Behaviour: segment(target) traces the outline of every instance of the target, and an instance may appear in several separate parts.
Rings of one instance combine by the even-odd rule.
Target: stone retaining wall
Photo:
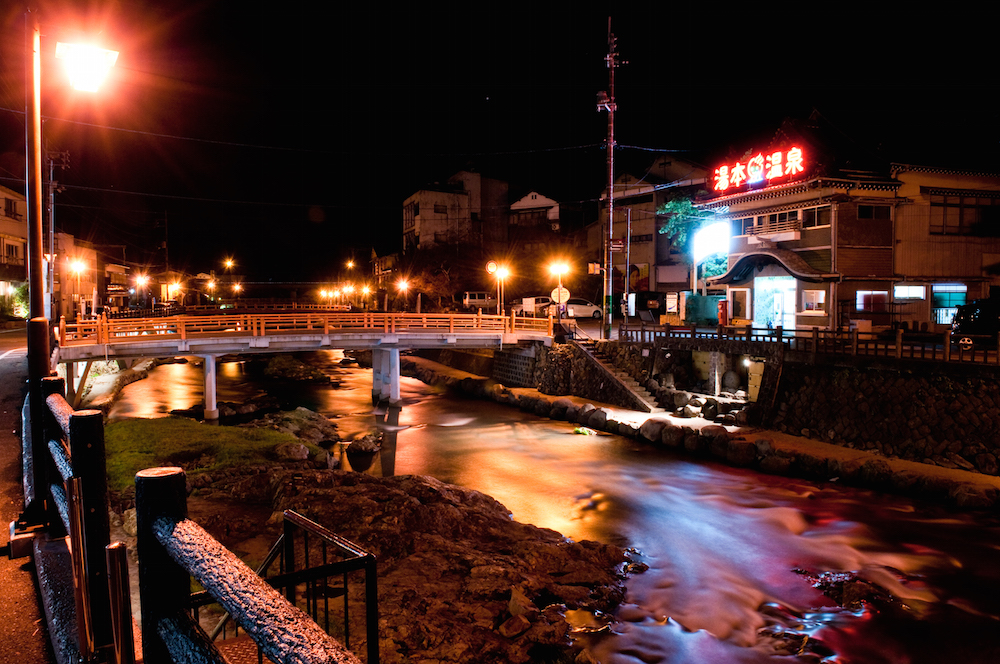
[[[783,369],[774,416],[768,427],[776,430],[857,449],[874,450],[888,456],[997,475],[1000,452],[1000,388],[995,377],[995,369],[987,372],[963,371],[937,364],[905,369],[828,366],[786,363]]]

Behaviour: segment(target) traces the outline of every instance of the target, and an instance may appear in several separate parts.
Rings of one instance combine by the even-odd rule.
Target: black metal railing
[[[953,335],[950,330],[939,334],[913,333],[898,329],[877,333],[854,330],[826,330],[815,328],[804,330],[786,330],[781,327],[769,328],[754,328],[750,326],[719,326],[714,328],[691,326],[652,325],[641,323],[622,323],[619,328],[618,341],[652,344],[661,339],[699,339],[783,343],[789,350],[804,353],[861,356],[945,362],[1000,364],[1000,355],[997,351],[998,338],[990,336]]]
[[[331,617],[340,617],[339,625],[345,647],[351,650],[350,607],[350,579],[354,572],[364,572],[365,600],[366,652],[367,662],[379,662],[377,579],[375,556],[319,524],[291,510],[283,512],[283,532],[256,571],[271,587],[282,590],[290,603],[301,608],[329,634],[331,629]],[[229,638],[229,625],[234,625],[233,636],[239,635],[239,626],[233,623],[231,615],[226,612],[209,635],[212,640]],[[191,595],[191,605],[197,613],[197,608],[216,602],[206,590]],[[279,565],[277,575],[268,576],[275,562]],[[331,578],[339,578],[339,585],[331,585]],[[341,598],[339,607],[329,600]]]
[[[266,656],[274,662],[295,661],[304,664],[361,663],[349,649],[349,574],[363,569],[365,576],[367,662],[378,662],[377,591],[375,557],[345,539],[293,512],[285,512],[284,532],[259,569],[263,573],[278,559],[281,563],[281,574],[265,579],[255,573],[187,516],[185,473],[180,468],[156,468],[140,471],[135,478],[144,661],[151,664],[185,661],[224,662],[215,635],[224,634],[229,621],[249,635],[257,645],[259,662]],[[215,603],[222,608],[225,614],[211,637],[202,629],[198,619],[199,607]],[[331,617],[342,612],[345,644],[329,635]],[[192,595],[189,588],[192,576],[206,590]],[[342,610],[331,605],[330,597],[344,597]],[[335,576],[342,580],[339,586],[329,584]],[[330,561],[331,548],[340,559]],[[296,607],[305,602],[305,615]]]

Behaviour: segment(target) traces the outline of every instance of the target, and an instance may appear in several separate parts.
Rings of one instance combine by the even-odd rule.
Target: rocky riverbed
[[[557,532],[514,521],[505,507],[485,494],[421,476],[379,478],[355,472],[318,468],[315,460],[230,469],[210,475],[194,472],[189,476],[191,517],[231,549],[256,564],[280,534],[281,512],[293,509],[377,555],[378,564],[380,659],[382,663],[433,662],[440,664],[572,661],[571,618],[576,610],[593,617],[611,613],[623,598],[627,557],[621,548],[590,541],[572,542]],[[358,652],[364,651],[364,584],[356,581],[351,586],[351,646]],[[125,532],[133,530],[133,511],[124,510]],[[130,506],[127,494],[118,500],[120,507]]]

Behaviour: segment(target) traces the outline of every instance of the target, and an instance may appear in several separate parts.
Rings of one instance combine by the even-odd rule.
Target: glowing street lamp
[[[486,268],[487,272],[495,277],[497,281],[497,296],[498,294],[497,311],[497,315],[503,315],[504,311],[504,304],[503,285],[506,278],[510,275],[510,271],[506,265],[501,265],[492,260],[487,263]]]
[[[96,92],[107,76],[112,66],[116,63],[119,52],[85,44],[70,44],[57,42],[55,56],[59,59],[64,59],[72,88],[77,90],[91,92]]]
[[[560,296],[559,300],[563,299],[562,294],[563,289],[562,280],[563,275],[569,272],[569,266],[565,263],[559,262],[551,264],[549,269],[552,274],[558,277],[558,293]],[[558,319],[561,321],[563,306],[563,302],[557,302],[557,309]]]
[[[27,265],[27,275],[29,287],[29,321],[27,338],[28,354],[28,375],[31,418],[30,425],[35,458],[42,458],[46,444],[43,432],[44,397],[41,390],[41,380],[48,372],[49,349],[47,323],[45,319],[45,292],[43,270],[44,260],[42,234],[42,186],[41,87],[41,30],[38,12],[29,10],[25,15],[26,90],[25,136],[26,142]],[[36,464],[33,478],[36,486],[48,486],[47,472],[42,468],[43,464]],[[30,520],[40,519],[41,502],[37,499],[25,506],[25,514],[31,514]],[[92,652],[83,652],[84,658],[89,658]],[[114,63],[105,60],[106,67]]]
[[[400,279],[396,285],[398,291],[402,294],[404,299],[403,309],[404,313],[406,309],[406,298],[409,286],[408,280],[404,279]]]

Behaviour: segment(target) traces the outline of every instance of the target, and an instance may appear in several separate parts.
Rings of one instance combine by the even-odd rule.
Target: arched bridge
[[[94,360],[122,360],[195,355],[205,359],[205,419],[217,419],[216,384],[216,357],[228,354],[291,352],[322,349],[373,350],[373,398],[399,401],[399,350],[437,348],[495,348],[525,342],[551,343],[553,328],[552,319],[472,314],[340,313],[297,312],[285,313],[182,315],[165,317],[109,320],[105,318],[59,325],[55,361],[66,364],[68,385],[71,393],[80,393],[83,384],[76,386],[76,364],[87,363],[82,375],[84,381]]]

